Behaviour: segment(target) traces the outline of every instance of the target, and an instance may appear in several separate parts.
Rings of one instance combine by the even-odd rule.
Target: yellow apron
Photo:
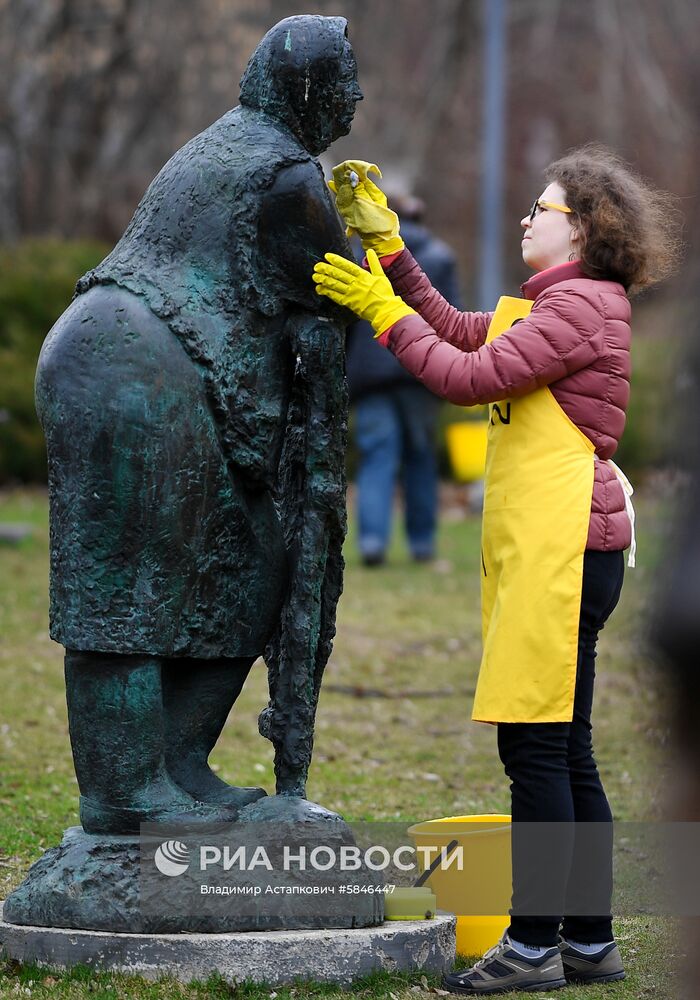
[[[483,653],[471,718],[484,722],[569,722],[573,716],[584,555],[589,527],[594,475],[594,445],[569,419],[546,386],[523,397],[491,404],[486,465],[481,564]],[[501,297],[489,328],[487,343],[529,314],[533,302],[517,298]]]

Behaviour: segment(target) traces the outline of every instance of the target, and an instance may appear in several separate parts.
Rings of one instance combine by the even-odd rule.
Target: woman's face
[[[525,231],[521,246],[523,259],[527,266],[537,272],[568,261],[572,252],[578,257],[577,241],[578,237],[576,229],[570,222],[572,215],[550,208],[538,208],[532,221],[527,215],[521,221],[521,225]],[[555,182],[548,185],[539,197],[540,201],[566,206],[566,195],[563,188]]]

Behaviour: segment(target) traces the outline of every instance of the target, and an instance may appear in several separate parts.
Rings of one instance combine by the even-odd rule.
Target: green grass
[[[462,516],[454,503],[442,516],[438,561],[432,566],[412,564],[397,531],[387,567],[369,570],[359,565],[351,532],[346,549],[347,575],[338,617],[338,634],[319,705],[315,751],[308,796],[352,820],[416,821],[450,814],[509,811],[509,788],[497,754],[494,728],[469,721],[479,656],[478,518]],[[43,850],[59,842],[64,828],[77,822],[77,789],[70,755],[62,675],[62,650],[47,637],[48,530],[45,494],[26,490],[0,493],[0,520],[32,524],[33,536],[17,546],[0,547],[0,899],[8,894]],[[649,491],[638,498],[638,569],[628,572],[621,604],[600,638],[594,713],[597,761],[617,820],[638,820],[661,815],[667,770],[664,697],[653,665],[645,654],[643,637],[650,597],[665,537],[668,500]],[[216,979],[189,986],[74,970],[67,974],[11,964],[0,966],[0,996],[124,998],[237,997],[261,1000],[273,991],[248,985],[232,987]],[[603,987],[565,988],[560,997],[663,998],[676,995],[667,982],[673,926],[660,918],[640,917],[617,919],[615,928],[629,976],[624,982]],[[257,714],[267,699],[265,669],[259,662],[234,710],[212,759],[222,777],[238,784],[261,784],[273,791],[271,746],[257,735]],[[440,986],[436,977],[377,975],[354,986],[353,996],[415,998]],[[275,991],[279,998],[343,996],[338,988],[305,984]]]

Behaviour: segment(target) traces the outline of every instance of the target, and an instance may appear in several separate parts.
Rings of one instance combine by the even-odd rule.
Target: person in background
[[[390,352],[381,349],[374,341],[374,333],[368,321],[358,321],[349,328],[347,343],[347,373],[351,403],[354,407],[354,439],[358,454],[357,487],[357,507],[359,550],[365,566],[378,566],[384,562],[391,532],[394,493],[397,477],[401,477],[405,509],[405,529],[412,558],[426,562],[434,557],[438,498],[436,434],[440,400],[402,367]],[[400,217],[402,238],[434,286],[454,306],[461,309],[455,256],[449,246],[434,236],[422,221],[425,207],[421,200],[409,194],[389,194],[392,207]],[[353,248],[359,262],[364,255],[359,240],[353,240]]]

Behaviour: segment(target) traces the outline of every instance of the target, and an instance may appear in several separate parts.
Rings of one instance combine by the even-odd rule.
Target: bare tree
[[[0,0],[0,188],[4,209],[0,216],[0,241],[45,231],[69,237],[85,233],[112,239],[120,234],[148,182],[174,149],[238,101],[238,80],[255,43],[275,21],[299,11],[293,0],[191,0],[188,5],[161,0]],[[508,97],[507,210],[512,219],[507,261],[511,287],[522,277],[517,223],[539,187],[543,165],[567,148],[594,139],[610,144],[656,182],[683,196],[691,235],[700,214],[694,188],[700,143],[697,113],[699,72],[694,42],[700,33],[700,4],[687,0],[599,0],[577,5],[559,0],[511,0],[508,25]],[[347,16],[365,93],[352,133],[329,152],[329,161],[350,156],[375,160],[426,200],[432,225],[456,246],[463,263],[466,288],[476,272],[481,90],[481,3],[477,0],[404,0],[399,4],[384,0],[309,0],[305,11]]]

